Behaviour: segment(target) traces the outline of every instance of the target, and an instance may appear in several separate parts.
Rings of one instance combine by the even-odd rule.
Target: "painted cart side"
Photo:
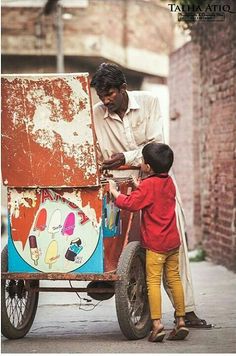
[[[128,339],[137,339],[146,336],[150,329],[150,321],[145,280],[145,256],[137,241],[139,237],[139,213],[127,213],[116,208],[108,190],[107,180],[99,174],[97,163],[88,79],[88,73],[44,75],[7,75],[2,77],[2,172],[4,184],[8,186],[8,211],[9,219],[8,244],[2,253],[2,287],[1,291],[2,313],[2,334],[8,338],[13,339],[25,336],[29,331],[34,319],[37,308],[39,292],[54,291],[87,292],[90,297],[100,300],[111,298],[115,293],[117,315],[121,330]],[[86,288],[40,288],[40,280],[52,280],[73,280],[89,282]],[[129,177],[132,172],[127,170],[123,178],[115,178],[121,192],[128,194],[132,188]]]

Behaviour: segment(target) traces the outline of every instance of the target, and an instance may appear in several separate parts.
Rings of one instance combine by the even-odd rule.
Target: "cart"
[[[151,325],[145,277],[145,254],[139,243],[139,233],[140,215],[119,210],[110,196],[107,176],[100,174],[98,167],[88,77],[87,72],[74,74],[20,75],[3,75],[2,80],[2,169],[3,181],[8,190],[8,243],[2,251],[1,268],[1,306],[2,334],[9,339],[22,338],[28,333],[34,320],[38,304],[39,292],[86,292],[88,296],[96,300],[105,300],[115,296],[117,316],[121,331],[127,339],[139,339],[148,335]],[[132,189],[131,174],[135,168],[125,167],[111,174],[121,192],[128,194]],[[88,281],[87,287],[40,287],[41,280]]]

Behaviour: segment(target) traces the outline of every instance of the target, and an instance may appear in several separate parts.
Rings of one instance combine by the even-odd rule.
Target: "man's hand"
[[[104,170],[108,169],[109,170],[117,168],[125,164],[125,157],[123,153],[116,153],[118,154],[113,154],[109,160],[104,160],[102,166],[102,170]]]

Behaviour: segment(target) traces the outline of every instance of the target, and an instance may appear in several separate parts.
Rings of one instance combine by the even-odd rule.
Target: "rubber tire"
[[[138,241],[133,241],[128,244],[120,256],[117,268],[117,274],[121,276],[121,280],[115,282],[115,294],[116,308],[117,316],[120,328],[125,337],[130,340],[135,340],[140,339],[145,337],[149,334],[151,327],[151,321],[147,293],[145,273],[145,253]],[[143,274],[142,283],[142,294],[144,298],[143,304],[145,309],[142,312],[142,316],[138,325],[135,325],[130,316],[129,297],[128,291],[130,280],[130,275],[132,267],[135,261],[140,261]]]
[[[31,327],[34,320],[38,304],[39,292],[31,291],[31,289],[28,293],[27,301],[26,302],[29,306],[26,316],[25,314],[25,319],[23,325],[19,327],[15,327],[11,322],[8,316],[6,305],[5,289],[7,281],[2,279],[1,284],[1,331],[4,336],[9,339],[16,339],[23,338],[29,331]],[[1,254],[1,266],[2,272],[8,272],[8,249],[6,245]],[[34,280],[33,283],[35,287],[39,287],[39,281]]]

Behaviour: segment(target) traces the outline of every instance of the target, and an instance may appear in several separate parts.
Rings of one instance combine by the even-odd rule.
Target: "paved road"
[[[92,311],[86,311],[79,309],[79,299],[74,293],[41,293],[40,302],[35,320],[31,330],[25,338],[17,340],[8,340],[2,337],[2,353],[236,353],[236,275],[221,266],[216,266],[208,262],[191,263],[195,290],[197,308],[200,315],[216,325],[212,330],[205,330],[193,329],[186,341],[175,342],[167,341],[157,344],[148,343],[147,339],[135,341],[127,341],[120,331],[116,316],[114,298],[102,302]],[[163,319],[167,330],[171,330],[173,323],[173,308],[164,294]],[[48,282],[55,285],[61,282]],[[88,304],[85,308],[91,308]]]

